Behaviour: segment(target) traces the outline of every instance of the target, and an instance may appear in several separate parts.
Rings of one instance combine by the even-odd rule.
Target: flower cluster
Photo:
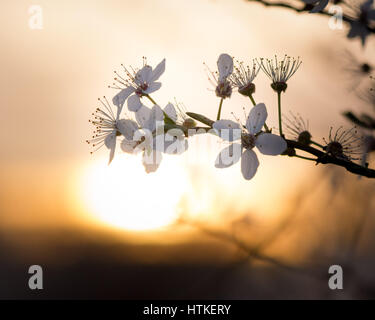
[[[281,105],[281,93],[286,91],[288,81],[295,73],[301,65],[301,60],[286,56],[280,61],[276,56],[274,60],[254,59],[252,64],[248,66],[237,60],[235,64],[229,54],[220,54],[217,63],[218,71],[210,72],[210,80],[215,86],[215,93],[220,100],[216,122],[198,113],[185,112],[179,103],[167,103],[164,108],[160,107],[149,94],[161,88],[159,79],[165,70],[165,58],[154,68],[148,65],[145,57],[141,69],[123,67],[124,73],[116,72],[115,83],[110,87],[120,91],[112,98],[112,103],[105,97],[99,99],[100,105],[93,114],[93,119],[89,121],[95,128],[93,136],[87,142],[92,145],[95,151],[105,146],[110,151],[109,164],[114,159],[118,139],[122,151],[129,154],[142,154],[142,162],[147,173],[156,171],[160,164],[163,154],[181,154],[189,148],[187,138],[198,132],[205,132],[214,134],[229,145],[220,152],[215,161],[215,168],[228,168],[241,160],[241,171],[244,178],[248,180],[254,177],[259,166],[259,158],[254,150],[257,149],[261,154],[270,156],[285,155],[321,162],[327,163],[328,159],[339,159],[349,163],[358,159],[363,149],[363,139],[357,135],[357,129],[344,130],[340,127],[334,134],[330,129],[328,140],[324,140],[325,145],[313,142],[308,123],[300,116],[285,117],[282,122]],[[272,133],[266,123],[268,113],[264,103],[256,103],[253,96],[255,89],[254,81],[261,69],[270,79],[272,88],[277,94],[277,101],[279,120],[279,135]],[[241,95],[250,98],[253,105],[244,122],[221,119],[221,111],[224,99],[230,98],[235,87]],[[316,158],[310,158],[297,154],[296,149],[313,154]],[[288,141],[282,131],[283,123],[287,129],[287,133],[293,139]],[[205,127],[198,127],[196,121],[203,123]],[[122,110],[126,102],[128,112]],[[145,101],[150,101],[152,106],[146,106]],[[373,145],[373,140],[366,145]]]
[[[172,103],[168,103],[163,109],[155,103],[151,108],[146,106],[141,100],[142,97],[149,97],[149,94],[161,88],[161,83],[157,81],[165,70],[165,59],[154,68],[146,64],[145,58],[143,66],[139,71],[132,68],[130,73],[124,66],[125,77],[116,72],[114,88],[120,90],[112,99],[115,110],[106,98],[100,99],[101,107],[93,114],[94,119],[89,121],[95,126],[94,136],[86,142],[93,146],[95,151],[105,145],[110,151],[109,164],[113,160],[118,139],[122,138],[120,146],[125,153],[137,154],[142,152],[142,162],[147,173],[156,171],[162,159],[162,153],[173,154],[179,154],[187,150],[188,144],[183,130],[195,121],[180,113]],[[126,101],[131,115],[124,114],[125,118],[121,118],[123,107]],[[183,116],[184,121],[178,125],[178,120]],[[167,125],[174,127],[166,130]]]

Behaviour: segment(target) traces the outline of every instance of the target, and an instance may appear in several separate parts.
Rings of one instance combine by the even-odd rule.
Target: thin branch
[[[321,163],[324,164],[332,164],[346,168],[346,170],[352,173],[362,176],[370,178],[375,178],[375,170],[368,168],[362,166],[353,162],[331,156],[330,155],[315,148],[307,145],[302,144],[296,141],[290,140],[286,140],[288,147],[296,149],[301,150],[317,157],[317,164]]]
[[[202,232],[208,235],[217,239],[231,243],[245,253],[248,259],[253,259],[261,261],[280,268],[285,270],[315,278],[320,278],[320,274],[316,272],[312,269],[305,269],[292,265],[290,265],[273,257],[267,255],[261,252],[262,247],[250,247],[240,240],[232,235],[222,232],[204,227],[198,223],[181,218],[180,218],[179,222],[196,228]]]
[[[296,7],[291,4],[283,2],[275,2],[264,0],[247,0],[245,1],[252,2],[257,2],[267,7],[276,7],[288,9],[293,11],[297,13],[304,13],[308,12],[310,8],[309,7],[305,5],[305,6],[300,8]],[[315,14],[324,15],[322,16],[330,17],[335,16],[326,11],[322,11],[314,13]],[[343,21],[350,24],[354,21],[351,17],[344,15],[342,16]],[[368,29],[371,33],[375,33],[375,28],[368,27]]]

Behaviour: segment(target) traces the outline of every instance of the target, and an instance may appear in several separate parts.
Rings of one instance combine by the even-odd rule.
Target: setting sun
[[[166,226],[174,222],[177,217],[176,209],[185,189],[184,184],[186,180],[174,178],[184,173],[174,159],[164,159],[157,173],[146,174],[138,157],[123,157],[119,155],[110,165],[103,159],[90,166],[83,176],[83,184],[82,189],[85,206],[99,220],[109,225],[130,230],[146,230],[155,229]]]

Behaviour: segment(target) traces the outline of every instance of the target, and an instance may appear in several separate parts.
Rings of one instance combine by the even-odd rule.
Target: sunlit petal
[[[246,127],[248,131],[252,134],[255,134],[259,132],[262,128],[267,118],[267,112],[266,107],[264,103],[259,103],[251,109],[246,122]]]
[[[241,160],[241,169],[243,177],[247,180],[249,180],[253,178],[256,173],[257,169],[259,165],[259,161],[256,154],[253,150],[245,150],[242,155]]]
[[[268,133],[261,133],[257,138],[255,144],[256,146],[262,154],[269,155],[278,155],[285,151],[287,147],[287,144],[285,140],[281,137],[280,136]]]

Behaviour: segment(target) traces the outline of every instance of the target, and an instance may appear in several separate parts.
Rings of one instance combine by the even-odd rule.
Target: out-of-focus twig
[[[313,271],[305,268],[303,269],[296,266],[290,265],[273,257],[267,255],[262,252],[261,247],[259,250],[255,247],[251,247],[242,241],[230,234],[223,232],[209,229],[196,222],[180,218],[179,222],[196,228],[202,232],[217,239],[234,244],[238,248],[242,250],[247,256],[247,258],[250,258],[258,260],[291,272],[302,274],[315,278],[320,278],[320,274]]]
[[[305,5],[302,7],[296,7],[293,5],[289,3],[285,2],[276,2],[264,0],[247,0],[245,1],[252,2],[256,2],[261,4],[267,7],[276,7],[288,9],[293,11],[297,13],[305,13],[309,11],[310,9],[309,7]],[[324,10],[314,13],[315,14],[323,15],[324,16],[331,17],[334,15]],[[350,17],[345,15],[343,15],[342,20],[343,18],[343,21],[350,24],[351,23],[355,21]],[[375,28],[369,27],[368,26],[368,30],[372,33],[375,33]]]

